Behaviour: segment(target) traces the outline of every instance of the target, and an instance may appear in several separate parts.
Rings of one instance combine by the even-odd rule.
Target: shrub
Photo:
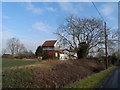
[[[98,72],[104,69],[103,65],[102,67],[101,64],[97,64],[94,60],[71,60],[66,62],[54,61],[55,62],[51,61],[52,62],[48,61],[46,61],[43,63],[47,65],[45,66],[49,65],[52,66],[50,65],[54,66],[48,69],[46,68],[43,69],[41,68],[36,69],[36,72],[33,77],[34,77],[34,84],[41,88],[57,88],[62,87],[67,84],[72,83],[80,79],[85,78],[85,77],[97,72]]]
[[[37,57],[41,56],[39,57],[43,56],[43,50],[42,46],[38,46],[36,50],[35,54]]]
[[[41,59],[48,59],[49,56],[47,50],[44,50],[43,53],[42,57],[44,57]]]
[[[118,58],[115,54],[114,52],[111,56],[108,56],[109,63],[114,64],[117,62]]]
[[[33,52],[31,51],[27,51],[17,54],[17,56],[15,58],[21,59],[26,58],[35,58],[35,56]]]
[[[78,59],[86,57],[88,54],[88,47],[89,47],[86,43],[82,43],[84,44],[81,44],[77,52]]]

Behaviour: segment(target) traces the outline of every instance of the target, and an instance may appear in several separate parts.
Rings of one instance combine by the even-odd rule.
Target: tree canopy
[[[18,54],[23,52],[27,50],[24,45],[25,44],[21,43],[19,39],[12,37],[14,38],[10,38],[7,42],[7,49],[10,50],[11,54]]]
[[[38,46],[36,50],[35,55],[38,57],[43,55],[43,50],[42,46]]]
[[[71,16],[70,16],[65,19],[65,23],[59,26],[58,31],[57,29],[56,35],[57,35],[61,45],[65,47],[70,48],[78,53],[78,57],[79,57],[79,53],[86,53],[85,57],[87,55],[91,48],[92,48],[98,45],[100,42],[102,38],[100,37],[103,37],[103,25],[102,20],[95,18],[82,18]],[[85,49],[83,51],[82,49],[84,45],[86,47],[86,52]]]

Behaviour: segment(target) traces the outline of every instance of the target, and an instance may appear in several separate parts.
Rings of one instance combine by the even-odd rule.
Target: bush
[[[44,57],[41,59],[45,60],[43,59],[48,59],[49,56],[47,50],[44,50],[43,53],[42,57]]]
[[[89,47],[86,43],[82,43],[84,44],[81,44],[77,52],[78,59],[86,57],[88,54],[88,47]]]
[[[102,81],[112,72],[117,68],[114,66],[112,67],[111,67],[106,70],[102,71],[99,73],[97,73],[87,77],[87,78],[80,80],[72,84],[64,86],[66,87],[64,88],[91,88],[91,89],[95,88],[99,88],[101,84]]]
[[[42,46],[38,46],[35,53],[36,56],[39,57],[43,56],[43,50]]]
[[[117,62],[118,58],[115,54],[114,52],[111,56],[108,56],[109,63],[111,64],[115,64]]]
[[[36,58],[36,57],[32,51],[27,52],[29,51],[27,51],[25,52],[19,53],[15,58],[21,59],[26,58],[32,58],[30,59]]]
[[[47,64],[45,66],[49,65],[52,66],[50,65],[54,66],[48,69],[46,68],[43,69],[41,68],[36,69],[36,72],[34,76],[33,76],[35,81],[34,84],[41,88],[57,88],[62,87],[67,84],[72,83],[80,79],[85,78],[85,77],[97,72],[98,72],[104,69],[106,67],[101,65],[102,64],[98,64],[93,60],[71,60],[66,62],[54,61],[55,62],[51,61],[52,62],[48,61],[44,62],[44,64]]]
[[[3,88],[7,88],[11,87],[18,88],[57,88],[61,87],[61,88],[66,85],[74,82],[81,79],[86,77],[96,72],[97,69],[97,72],[103,70],[104,68],[105,67],[100,64],[98,64],[93,60],[81,59],[83,60],[71,60],[67,61],[51,60],[41,62],[41,64],[36,65],[28,67],[18,68],[8,69],[8,71],[4,71],[3,74]]]

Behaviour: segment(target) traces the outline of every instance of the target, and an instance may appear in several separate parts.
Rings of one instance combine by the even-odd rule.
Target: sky
[[[6,43],[9,38],[15,37],[19,39],[25,46],[29,50],[33,50],[31,51],[35,52],[36,48],[40,45],[46,40],[52,40],[57,39],[56,35],[54,34],[57,30],[58,27],[65,22],[65,18],[71,15],[74,15],[81,18],[91,18],[93,17],[101,19],[98,13],[95,8],[91,2],[2,2],[2,27],[2,32],[1,31],[0,34],[2,33],[2,38],[1,37],[0,40],[2,39],[2,46],[0,48],[2,51],[2,48],[6,48]],[[106,22],[107,22],[107,26],[111,28],[111,30],[118,28],[118,3],[116,2],[95,2],[95,4],[101,14]],[[0,9],[1,11],[1,7]]]

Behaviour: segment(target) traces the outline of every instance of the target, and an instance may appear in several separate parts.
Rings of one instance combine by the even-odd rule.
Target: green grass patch
[[[35,60],[36,61],[30,60],[32,61],[28,60],[30,61],[19,59],[8,59],[2,58],[4,59],[0,59],[0,60],[2,63],[2,73],[3,71],[2,76],[2,84],[3,88],[7,87],[8,88],[19,88],[20,86],[20,88],[24,87],[22,88],[26,87],[24,88],[31,87],[33,85],[32,78],[33,73],[33,69],[29,68],[25,68],[24,66],[27,66],[25,65],[30,65],[39,63],[39,62]],[[21,66],[23,66],[23,67],[24,68],[18,68]],[[9,69],[12,68],[13,68],[14,66],[14,69]]]
[[[35,68],[25,68],[24,65],[25,66],[27,65],[38,64],[39,62],[35,60],[36,61],[30,60],[32,61],[28,60],[30,61],[19,59],[7,59],[3,58],[5,59],[0,59],[0,60],[2,63],[2,73],[3,71],[2,76],[2,84],[3,88],[22,88],[33,87],[34,83],[33,82],[32,77],[34,73],[33,70]],[[23,65],[23,68],[19,68],[21,65],[22,67]],[[13,68],[15,69],[10,69]]]
[[[25,68],[21,68],[23,69],[17,69],[11,70],[13,69],[9,70],[5,70],[3,73],[2,78],[2,82],[3,88],[25,88],[29,87],[29,88],[33,86],[33,79],[32,81],[33,70],[31,69]]]
[[[67,85],[63,88],[95,88],[99,87],[99,86],[104,79],[114,70],[116,69],[116,66],[113,66],[111,67],[106,70],[100,72],[87,77],[88,78],[82,79],[72,84],[68,85]]]
[[[7,68],[14,67],[22,66],[26,65],[35,64],[39,62],[35,60],[36,61],[31,60],[33,61],[28,60],[30,61],[19,59],[8,59],[4,58],[2,59],[0,59],[0,62],[2,60],[2,68],[3,70]]]

